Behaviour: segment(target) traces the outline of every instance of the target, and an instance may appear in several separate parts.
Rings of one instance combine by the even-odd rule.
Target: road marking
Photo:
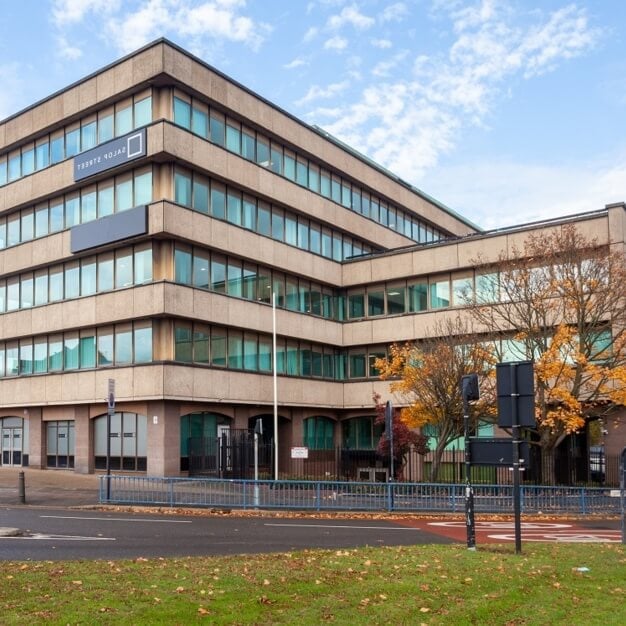
[[[591,532],[587,533],[583,531],[569,531],[562,534],[551,533],[541,534],[524,534],[522,538],[525,542],[539,542],[562,543],[619,543],[621,540],[617,534],[607,533],[601,533],[595,534]],[[489,538],[500,541],[514,541],[516,536],[507,534],[496,534],[494,535],[489,535]]]
[[[173,520],[151,519],[123,518],[97,517],[66,516],[46,515],[41,515],[40,518],[66,519],[81,520],[112,521],[129,522],[158,523],[187,524],[191,524],[192,520]]]
[[[477,531],[496,530],[506,530],[514,528],[514,521],[478,521],[475,525]],[[521,522],[521,530],[532,530],[530,529],[542,530],[567,529],[573,526],[569,524],[540,522]],[[429,522],[428,526],[434,526],[456,528],[463,528],[467,525],[465,521],[447,521],[443,522]]]
[[[419,531],[419,528],[409,527],[391,527],[369,526],[338,525],[315,524],[282,523],[265,523],[264,526],[283,527],[308,528],[322,528],[345,529],[387,530],[396,531]]]
[[[116,538],[100,537],[76,536],[57,535],[38,533],[34,533],[31,535],[24,536],[2,537],[1,539],[39,540],[68,541],[116,541]]]

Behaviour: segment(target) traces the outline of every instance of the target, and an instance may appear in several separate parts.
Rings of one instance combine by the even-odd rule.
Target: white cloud
[[[418,183],[426,171],[437,165],[441,156],[451,151],[459,140],[463,129],[469,126],[484,126],[491,112],[510,87],[510,80],[531,77],[551,70],[573,56],[587,52],[598,38],[600,32],[590,27],[586,11],[571,4],[546,16],[536,12],[531,18],[512,13],[510,6],[487,0],[463,9],[459,1],[440,1],[435,6],[445,14],[438,16],[439,21],[448,20],[453,34],[447,52],[438,56],[396,57],[381,62],[373,68],[370,84],[365,87],[358,102],[348,103],[338,100],[333,108],[341,108],[341,114],[315,119],[316,123],[409,181]],[[380,76],[386,76],[386,82],[380,83]]]
[[[293,69],[306,65],[308,65],[308,62],[303,59],[299,57],[292,60],[292,61],[282,66],[286,69]]]
[[[317,27],[310,27],[306,32],[304,36],[303,37],[303,42],[307,43],[311,41],[317,36],[318,32],[319,32]]]
[[[201,48],[205,41],[230,41],[243,44],[257,51],[272,28],[269,24],[256,21],[245,14],[246,0],[208,0],[199,2],[191,0],[140,0],[132,4],[122,4],[117,0],[56,0],[51,17],[60,31],[60,37],[65,37],[64,29],[86,21],[95,14],[104,24],[104,36],[117,47],[120,52],[127,53],[161,36],[181,37],[191,40],[189,46],[193,49]],[[76,57],[80,51],[75,47],[71,53]]]
[[[339,36],[335,36],[327,40],[324,44],[324,49],[331,50],[341,51],[347,48],[348,43],[347,39],[343,38]]]
[[[66,59],[71,60],[75,60],[81,57],[83,54],[81,49],[75,46],[70,45],[67,40],[64,36],[57,37],[57,51],[60,57]]]
[[[397,54],[389,60],[379,62],[373,67],[371,71],[374,76],[381,77],[388,77],[393,69],[398,65],[405,60],[408,55],[408,51],[405,50]]]
[[[392,43],[390,40],[386,39],[373,39],[369,42],[375,47],[381,49],[387,49],[392,47]]]
[[[52,18],[54,23],[58,26],[62,26],[66,24],[75,23],[82,21],[88,13],[104,13],[117,10],[120,4],[120,0],[54,0],[52,7]]]
[[[316,85],[311,86],[305,96],[296,102],[297,105],[305,104],[314,100],[323,99],[329,99],[346,90],[349,86],[348,81],[342,81],[344,82],[331,84],[325,87],[321,87]]]
[[[601,209],[607,203],[626,201],[626,154],[619,158],[606,158],[594,163],[553,166],[537,165],[507,161],[483,161],[460,166],[435,168],[428,176],[428,190],[443,202],[453,207],[482,227],[489,229]],[[598,205],[598,198],[602,198],[602,204]]]
[[[348,24],[359,30],[364,30],[372,27],[375,23],[374,18],[366,16],[359,12],[358,7],[354,4],[348,7],[344,7],[342,11],[338,14],[330,17],[327,22],[327,27],[332,30],[337,30]]]
[[[409,13],[408,9],[403,2],[397,2],[397,3],[387,6],[382,12],[379,17],[381,22],[391,22],[393,21],[398,22],[403,20]]]

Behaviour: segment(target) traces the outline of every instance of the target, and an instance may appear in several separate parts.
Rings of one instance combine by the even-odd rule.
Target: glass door
[[[2,459],[2,464],[6,466],[20,466],[22,463],[22,445],[23,429],[16,427],[3,427],[1,433]]]

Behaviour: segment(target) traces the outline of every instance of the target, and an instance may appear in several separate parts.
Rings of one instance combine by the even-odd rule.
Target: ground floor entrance
[[[22,418],[12,417],[0,418],[0,463],[4,466],[18,466],[27,465],[28,456],[27,445],[27,426]]]

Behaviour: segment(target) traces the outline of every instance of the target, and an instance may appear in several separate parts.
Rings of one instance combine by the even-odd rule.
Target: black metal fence
[[[293,458],[286,454],[279,457],[279,480],[327,480],[385,482],[389,481],[389,459],[378,454],[376,450],[338,447],[324,450],[307,449],[305,458]],[[619,456],[604,455],[603,451],[594,451],[585,456],[573,456],[558,450],[548,455],[537,447],[532,447],[529,467],[524,468],[522,478],[524,484],[553,486],[562,485],[574,486],[578,485],[619,487]],[[231,429],[218,438],[189,438],[189,476],[236,479],[253,479],[255,470],[253,431]],[[396,469],[395,480],[399,482],[431,482],[457,484],[465,479],[464,449],[445,450],[441,458],[437,475],[432,475],[434,454],[421,455],[412,449]],[[508,467],[476,466],[472,466],[472,482],[478,484],[507,485],[512,483],[512,470]],[[258,473],[260,479],[274,478],[273,443],[260,437],[258,444]]]

